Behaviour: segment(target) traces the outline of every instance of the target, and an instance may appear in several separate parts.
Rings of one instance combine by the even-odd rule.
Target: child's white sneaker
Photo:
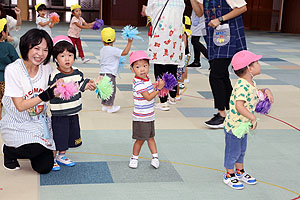
[[[59,165],[60,164],[71,167],[74,166],[75,166],[75,162],[74,162],[66,157],[67,156],[57,156],[56,161]]]
[[[249,174],[247,172],[241,173],[241,172],[237,170],[235,174],[239,181],[241,181],[248,184],[253,185],[257,183],[257,180]]]
[[[155,104],[155,108],[159,109],[163,111],[169,111],[170,109],[169,104],[168,106],[168,102],[163,102],[165,103],[159,103]]]
[[[171,97],[168,98],[168,103],[172,104],[173,105],[177,104],[176,103],[176,99]]]
[[[84,58],[82,61],[84,64],[90,61],[90,59],[88,58]]]
[[[112,106],[112,108],[107,109],[107,112],[110,113],[114,113],[120,110],[120,106]]]
[[[130,158],[129,167],[135,169],[138,167],[138,159],[132,157]]]
[[[224,180],[223,178],[224,183],[234,189],[239,190],[244,188],[244,185],[239,181],[237,177],[233,176],[235,177],[232,177],[228,174],[225,173],[224,176]]]
[[[160,164],[158,159],[159,158],[156,157],[152,158],[151,163],[152,166],[157,169],[159,168],[159,164]]]

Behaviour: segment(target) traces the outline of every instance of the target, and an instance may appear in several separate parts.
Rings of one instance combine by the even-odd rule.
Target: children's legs
[[[83,61],[84,59],[84,55],[82,47],[81,40],[82,39],[78,38],[76,40],[76,44],[79,54],[79,58],[80,56]]]
[[[152,154],[153,154],[157,153],[157,149],[156,144],[154,137],[150,138],[149,138],[148,142],[148,146]]]
[[[231,131],[227,132],[224,129],[225,135],[225,153],[224,162],[224,166],[229,173],[232,174],[234,173],[234,167],[237,162],[241,156],[241,151],[242,153],[241,147],[241,143],[242,139],[238,139],[237,137],[233,135]]]
[[[236,170],[237,169],[241,170],[244,169],[244,167],[243,163],[235,163]]]
[[[142,146],[144,142],[144,140],[139,140],[137,139],[134,144],[133,149],[133,154],[134,156],[138,156],[140,152]]]

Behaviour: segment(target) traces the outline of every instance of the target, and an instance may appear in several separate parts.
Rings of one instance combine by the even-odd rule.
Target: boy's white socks
[[[139,156],[132,155],[131,159],[132,158],[138,160]]]
[[[158,158],[158,153],[154,153],[153,155],[152,153],[152,158]]]

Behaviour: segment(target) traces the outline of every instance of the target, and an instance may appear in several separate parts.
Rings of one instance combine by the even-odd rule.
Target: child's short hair
[[[53,56],[53,61],[57,63],[56,64],[58,67],[58,63],[55,61],[58,55],[59,54],[64,52],[65,50],[74,54],[74,59],[76,59],[76,50],[74,46],[70,42],[66,41],[61,41],[57,43],[56,43],[54,47],[53,48],[52,54]]]
[[[243,76],[246,72],[247,68],[252,65],[252,64],[256,61],[252,62],[247,66],[243,68],[236,70],[234,70],[234,73],[239,77]]]
[[[3,29],[0,33],[0,40],[2,38],[3,34],[2,35],[3,31],[5,34],[7,31],[7,24],[5,24]]]
[[[28,60],[28,54],[29,50],[38,45],[42,42],[42,39],[45,39],[47,44],[48,50],[48,54],[43,64],[45,65],[46,64],[50,61],[52,49],[53,49],[53,43],[51,38],[47,32],[43,30],[35,28],[33,29],[31,29],[24,34],[20,39],[19,47],[21,55],[24,60]]]
[[[44,10],[47,10],[47,8],[45,4],[41,4],[39,7],[38,5],[37,12]]]
[[[134,63],[140,60],[137,60],[133,62],[130,66],[133,68]],[[148,64],[150,64],[149,60],[147,59],[139,59],[142,60],[147,61]]]
[[[234,70],[234,73],[239,77],[243,76],[245,74],[248,67],[248,66],[245,67],[238,70]]]

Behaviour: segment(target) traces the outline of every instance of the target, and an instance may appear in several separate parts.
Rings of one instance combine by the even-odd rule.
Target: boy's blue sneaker
[[[232,177],[228,174],[225,173],[224,176],[224,180],[223,178],[224,183],[228,185],[229,186],[234,189],[239,190],[244,188],[244,185],[239,181],[237,177]]]
[[[257,180],[249,174],[247,172],[241,173],[240,171],[236,171],[236,173],[235,174],[238,179],[239,180],[245,183],[253,185],[257,183]]]
[[[75,165],[75,162],[74,162],[66,157],[64,156],[60,157],[62,156],[58,156],[56,160],[58,164],[60,164],[71,167]]]
[[[59,171],[60,169],[60,167],[56,161],[57,160],[54,160],[54,164],[52,170],[53,171]]]

